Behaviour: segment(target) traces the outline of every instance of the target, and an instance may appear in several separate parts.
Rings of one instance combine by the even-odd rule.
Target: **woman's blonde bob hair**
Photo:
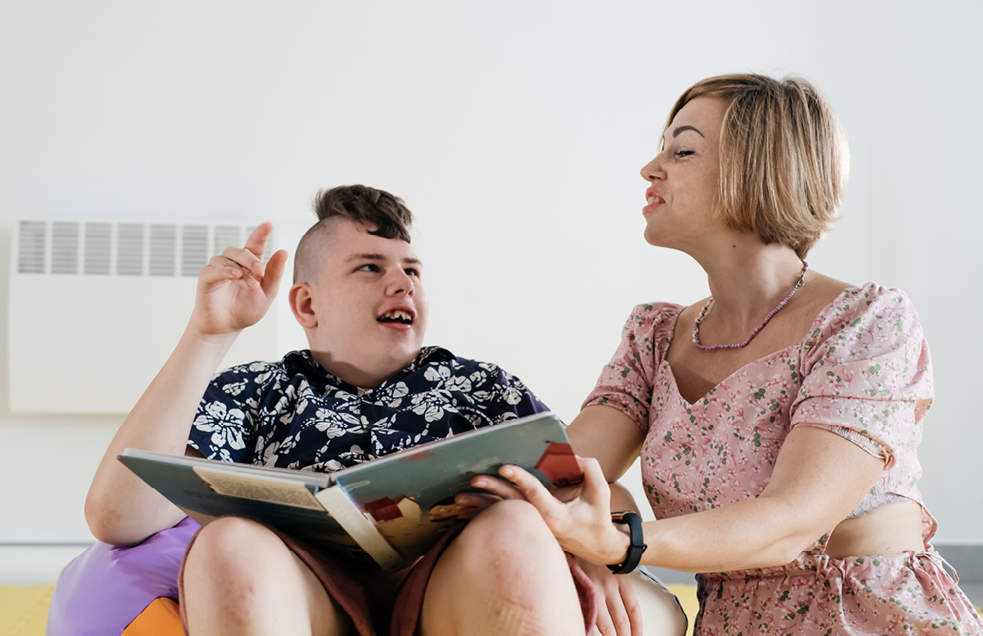
[[[849,168],[849,158],[846,141],[835,115],[814,86],[804,79],[789,77],[779,80],[756,74],[734,74],[708,78],[695,84],[680,96],[668,117],[666,129],[680,110],[691,100],[702,97],[722,99],[727,104],[719,140],[721,173],[718,211],[734,229],[756,233],[764,242],[787,245],[803,258],[836,219]]]

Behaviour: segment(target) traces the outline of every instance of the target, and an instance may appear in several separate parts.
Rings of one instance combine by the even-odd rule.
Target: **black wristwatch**
[[[647,546],[644,542],[644,536],[640,517],[633,511],[621,511],[611,513],[612,523],[627,524],[629,528],[630,538],[630,543],[625,560],[619,565],[607,565],[614,574],[627,574],[634,570],[638,565]]]

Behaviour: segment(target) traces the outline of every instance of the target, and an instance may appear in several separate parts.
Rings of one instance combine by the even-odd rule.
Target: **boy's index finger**
[[[273,230],[273,224],[270,222],[264,222],[256,227],[251,233],[247,239],[244,248],[255,255],[258,259],[258,263],[254,263],[250,269],[259,276],[263,275],[265,271],[265,266],[263,259],[267,242]]]
[[[266,244],[273,230],[273,226],[272,222],[265,222],[255,227],[247,239],[244,247],[258,256],[262,256],[265,251]]]

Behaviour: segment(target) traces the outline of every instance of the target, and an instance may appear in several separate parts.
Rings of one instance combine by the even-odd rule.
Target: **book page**
[[[375,525],[350,499],[342,488],[336,486],[319,491],[317,498],[322,501],[324,507],[356,542],[386,571],[392,572],[409,564],[386,540],[379,532]]]
[[[324,510],[324,508],[307,487],[299,483],[267,477],[260,478],[230,474],[221,470],[196,466],[192,469],[212,490],[218,494],[314,510]]]

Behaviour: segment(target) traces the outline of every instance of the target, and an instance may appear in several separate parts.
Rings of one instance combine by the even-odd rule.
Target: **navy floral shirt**
[[[412,364],[372,390],[364,391],[327,372],[306,350],[290,352],[278,363],[258,362],[231,368],[216,375],[206,391],[193,424],[188,443],[209,459],[325,472],[337,470],[426,442],[548,410],[519,380],[493,364],[455,357],[451,352],[435,346],[422,349]]]

